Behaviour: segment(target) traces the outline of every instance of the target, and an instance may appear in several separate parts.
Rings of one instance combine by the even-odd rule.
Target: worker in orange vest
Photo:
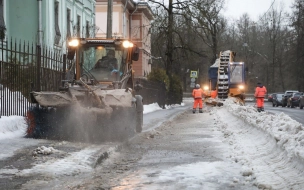
[[[257,107],[258,112],[264,111],[264,99],[267,92],[265,85],[264,87],[260,82],[258,83],[257,84],[257,88],[256,86],[254,97],[255,95]]]
[[[211,98],[216,98],[217,94],[217,90],[212,90],[211,93]]]
[[[199,113],[200,113],[204,112],[202,111],[203,105],[203,100],[202,102],[203,95],[206,95],[202,89],[201,89],[199,84],[196,84],[195,88],[193,90],[192,95],[194,99],[193,109],[193,113],[197,112],[196,111],[196,108],[199,103]]]

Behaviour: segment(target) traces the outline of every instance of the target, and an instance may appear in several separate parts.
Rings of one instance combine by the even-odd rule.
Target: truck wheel
[[[136,101],[136,132],[138,133],[142,132],[143,122],[143,100],[142,96],[138,95],[135,95]]]

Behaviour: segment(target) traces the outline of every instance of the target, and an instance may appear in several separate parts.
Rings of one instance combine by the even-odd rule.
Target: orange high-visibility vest
[[[197,99],[195,98],[202,98],[202,97],[204,93],[202,89],[200,88],[198,89],[193,89],[193,90],[192,94],[193,98]]]
[[[265,97],[265,96],[267,92],[267,91],[265,86],[261,87],[256,87],[255,94],[254,96],[257,97]]]

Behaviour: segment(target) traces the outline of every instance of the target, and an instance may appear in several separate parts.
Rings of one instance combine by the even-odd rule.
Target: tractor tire
[[[142,132],[143,122],[143,100],[142,96],[138,95],[135,95],[136,101],[136,131],[137,133],[141,133]]]

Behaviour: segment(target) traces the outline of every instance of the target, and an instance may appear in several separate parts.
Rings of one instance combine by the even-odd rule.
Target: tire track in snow
[[[233,147],[233,151],[231,157],[234,158],[235,162],[240,162],[244,167],[252,171],[252,177],[255,178],[255,184],[262,189],[304,189],[304,183],[303,170],[304,172],[303,162],[299,159],[289,157],[287,152],[278,145],[276,139],[265,131],[246,122],[245,119],[238,117],[228,111],[229,110],[224,107],[214,109],[218,129],[222,131],[227,140]]]

